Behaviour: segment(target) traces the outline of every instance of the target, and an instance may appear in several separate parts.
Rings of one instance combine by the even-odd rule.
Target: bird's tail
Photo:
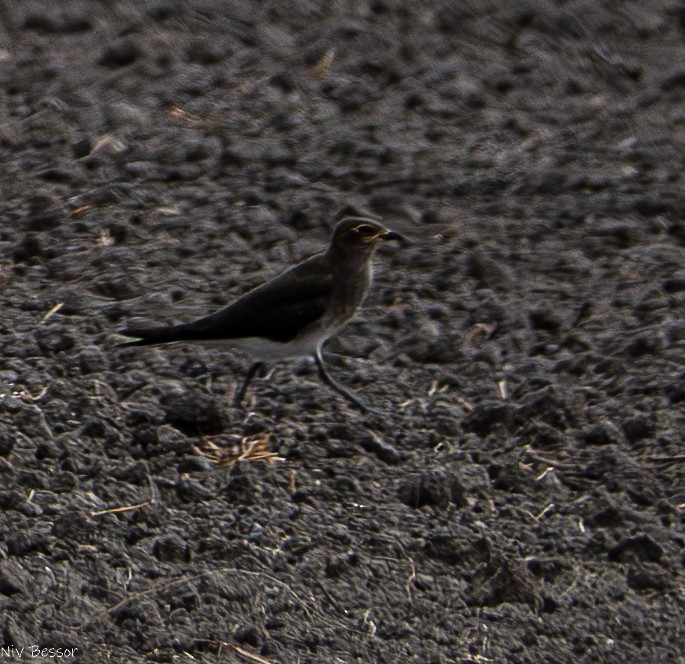
[[[123,329],[118,333],[124,336],[133,338],[132,340],[123,342],[117,345],[124,347],[146,346],[151,345],[170,343],[182,340],[181,326],[166,326],[168,327],[146,328],[135,328],[135,327]]]

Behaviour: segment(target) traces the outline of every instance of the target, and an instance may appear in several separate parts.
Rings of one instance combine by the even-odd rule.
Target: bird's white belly
[[[264,360],[275,360],[313,355],[322,339],[320,335],[312,334],[292,341],[284,343],[258,337],[235,339],[226,342],[226,345],[241,351],[255,359]]]
[[[313,330],[297,339],[284,343],[260,337],[248,337],[233,339],[222,339],[194,341],[177,341],[167,344],[171,346],[178,346],[189,344],[211,348],[224,349],[233,349],[243,353],[257,360],[267,361],[310,356],[315,354],[317,347],[338,331],[340,327],[331,330],[327,330],[325,335],[318,329]]]

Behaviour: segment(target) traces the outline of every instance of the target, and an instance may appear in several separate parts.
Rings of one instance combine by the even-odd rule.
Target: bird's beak
[[[406,239],[400,234],[394,231],[390,230],[386,230],[378,235],[379,239],[386,241],[397,241],[400,246],[405,246],[408,244]]]

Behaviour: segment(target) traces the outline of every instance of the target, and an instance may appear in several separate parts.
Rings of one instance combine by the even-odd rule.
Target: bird
[[[248,355],[253,359],[233,401],[234,408],[241,405],[251,381],[267,362],[291,358],[313,356],[322,381],[365,414],[373,411],[355,394],[332,378],[325,367],[322,346],[353,317],[362,305],[371,286],[373,273],[372,260],[377,249],[383,242],[396,241],[402,246],[407,243],[403,236],[373,218],[349,216],[340,220],[335,226],[327,249],[310,257],[247,293],[219,311],[186,323],[153,327],[129,327],[119,331],[122,335],[133,339],[118,345],[126,347],[135,347],[184,343],[205,343],[225,345]]]

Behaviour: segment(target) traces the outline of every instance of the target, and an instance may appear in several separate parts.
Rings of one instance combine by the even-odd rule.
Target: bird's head
[[[331,239],[330,250],[335,251],[350,252],[364,255],[372,253],[383,242],[394,240],[404,244],[404,238],[397,232],[390,230],[380,223],[372,219],[361,217],[347,217],[338,222],[335,228]]]

